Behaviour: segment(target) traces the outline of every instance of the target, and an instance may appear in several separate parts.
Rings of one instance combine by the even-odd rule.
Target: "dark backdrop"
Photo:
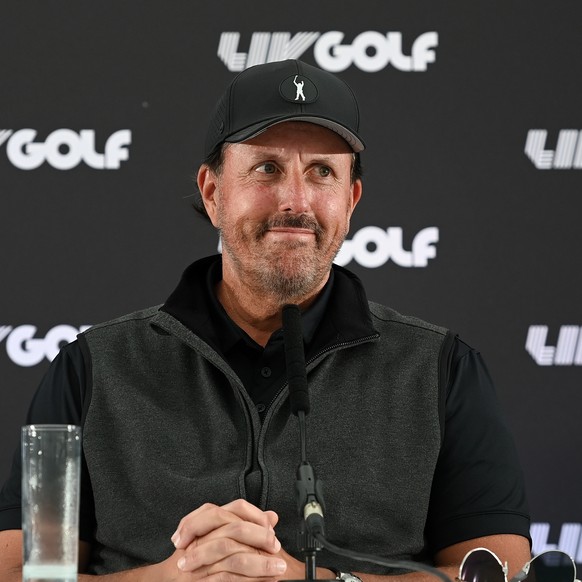
[[[582,562],[579,417],[582,404],[582,321],[580,299],[582,181],[581,38],[582,3],[573,0],[465,1],[404,0],[344,2],[337,0],[172,1],[4,2],[0,8],[0,234],[2,279],[0,317],[0,481],[5,478],[29,400],[56,349],[83,327],[164,300],[188,262],[217,250],[216,234],[188,208],[210,109],[225,84],[247,63],[284,55],[281,43],[307,62],[335,70],[352,85],[360,99],[363,118],[365,189],[342,258],[366,283],[370,298],[456,330],[485,355],[518,445],[528,482],[535,553],[554,543]]]

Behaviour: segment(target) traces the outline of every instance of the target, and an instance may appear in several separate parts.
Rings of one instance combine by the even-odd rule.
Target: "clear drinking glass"
[[[23,582],[77,582],[78,538],[80,475],[81,428],[73,425],[29,425],[22,427],[22,519],[23,545]]]

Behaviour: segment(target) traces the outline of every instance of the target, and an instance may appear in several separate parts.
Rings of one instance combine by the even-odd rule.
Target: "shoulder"
[[[370,313],[375,324],[382,326],[390,326],[399,327],[403,329],[407,328],[411,331],[415,330],[421,333],[434,334],[443,338],[450,332],[447,328],[428,322],[416,317],[408,315],[404,315],[393,309],[384,305],[370,301],[369,304]]]
[[[153,321],[159,313],[159,305],[140,310],[94,325],[78,335],[79,345],[87,360],[89,351],[94,347],[109,353],[123,348],[124,350],[129,346],[151,341],[152,337],[159,335],[151,332],[156,330]]]
[[[119,326],[130,325],[134,323],[146,322],[154,317],[158,314],[161,305],[158,305],[135,311],[124,315],[92,326],[80,334],[87,336],[104,329],[113,328]]]
[[[108,335],[113,336],[117,334],[123,335],[130,330],[133,332],[141,327],[147,327],[159,312],[160,305],[135,311],[113,319],[100,323],[96,324],[79,334],[78,338],[82,343],[104,335]]]

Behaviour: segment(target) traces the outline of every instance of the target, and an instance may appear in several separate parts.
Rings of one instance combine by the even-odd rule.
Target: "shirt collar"
[[[345,268],[333,264],[332,271],[333,275],[316,301],[303,316],[308,320],[304,326],[304,336],[306,340],[306,359],[333,345],[354,341],[377,336],[369,309],[365,291],[358,277]],[[221,255],[214,255],[197,260],[185,270],[176,288],[160,309],[180,322],[193,333],[220,353],[223,349],[223,340],[219,314],[213,303],[214,293],[212,285],[206,283],[211,266],[217,264],[218,281],[221,276]],[[315,322],[308,323],[313,309]],[[210,294],[206,288],[212,289]]]
[[[216,288],[222,277],[221,262],[215,262],[209,267],[206,279],[206,291],[215,312],[216,335],[220,338],[221,351],[225,354],[230,350],[240,341],[247,345],[256,349],[263,349],[229,317],[216,295]],[[334,274],[332,269],[329,278],[322,290],[309,308],[302,312],[302,324],[304,344],[308,345],[312,339],[319,324],[322,319],[332,291]],[[282,328],[274,332],[269,340],[277,341],[282,333]]]

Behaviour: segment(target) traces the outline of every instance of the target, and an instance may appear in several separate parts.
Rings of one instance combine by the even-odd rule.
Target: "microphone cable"
[[[335,545],[327,540],[322,534],[315,532],[307,524],[307,528],[310,533],[324,548],[333,553],[351,559],[375,564],[393,569],[400,569],[423,572],[434,575],[439,578],[444,582],[452,582],[449,576],[440,570],[432,566],[419,562],[415,562],[403,560],[393,560],[370,554],[363,553],[345,549]]]
[[[315,551],[324,548],[333,553],[354,560],[372,563],[392,569],[416,571],[431,574],[445,582],[452,582],[448,575],[434,567],[423,563],[403,560],[393,560],[382,557],[341,548],[328,541],[325,535],[323,512],[324,506],[321,484],[315,477],[315,472],[307,460],[306,445],[306,416],[309,412],[310,408],[302,330],[301,313],[297,305],[290,304],[283,307],[282,313],[285,350],[291,412],[297,416],[299,424],[301,461],[297,471],[296,492],[298,500],[298,510],[306,529],[307,537],[311,537],[318,544],[306,544],[312,547],[303,548],[306,556],[306,580],[316,580]]]

